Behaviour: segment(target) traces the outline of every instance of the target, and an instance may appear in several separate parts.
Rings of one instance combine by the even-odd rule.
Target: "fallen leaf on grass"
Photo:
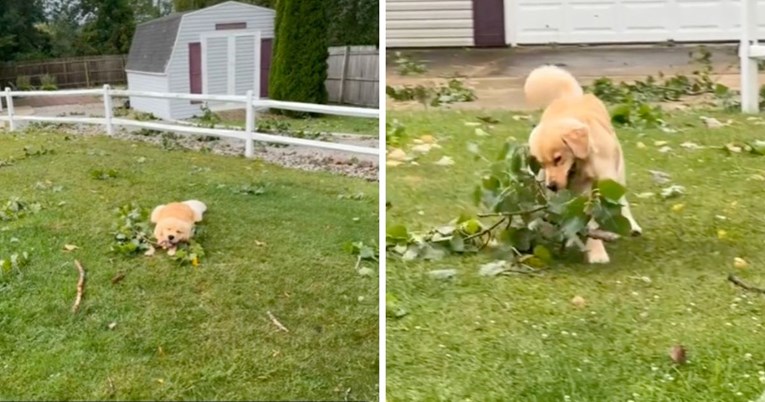
[[[428,274],[431,278],[436,279],[449,279],[454,278],[457,274],[457,270],[455,269],[442,269],[440,270],[433,270],[428,272]]]
[[[108,324],[108,328],[109,330],[113,330],[117,325],[117,323],[115,322],[110,322],[112,323]]]
[[[64,251],[70,252],[78,249],[79,247],[75,245],[69,244],[65,244],[64,247]]]
[[[658,184],[664,184],[669,183],[671,179],[669,174],[668,173],[656,170],[649,170],[649,173],[651,173],[653,181]]]
[[[673,150],[672,149],[670,146],[664,146],[658,149],[659,154],[660,153],[667,153]]]
[[[386,166],[391,167],[401,166],[399,165],[403,164],[403,162],[397,161],[388,160],[387,162],[386,160]]]
[[[646,148],[646,145],[642,142],[637,142],[636,145],[638,149],[642,149]]]
[[[491,135],[479,127],[475,129],[475,135],[481,137],[487,137]]]
[[[465,126],[472,127],[476,127],[481,125],[481,123],[475,122],[465,122]]]
[[[685,205],[683,203],[679,203],[672,206],[672,210],[675,212],[678,212],[682,210],[683,209]]]
[[[725,239],[727,236],[727,231],[721,229],[717,231],[717,235],[718,239]]]
[[[507,262],[503,260],[498,260],[500,261],[495,261],[481,265],[479,269],[479,274],[482,276],[487,276],[491,277],[496,276],[504,272],[507,266]]]
[[[436,165],[443,166],[451,166],[455,164],[454,160],[451,157],[447,156],[443,156],[442,158],[435,162]]]
[[[660,147],[664,146],[668,144],[668,141],[655,141],[654,144],[656,147]]]
[[[371,268],[363,267],[358,270],[358,274],[361,276],[366,277],[372,276],[374,272]]]
[[[420,137],[420,139],[423,143],[430,144],[434,144],[436,141],[434,136],[430,135],[424,135]]]
[[[696,149],[700,149],[704,148],[704,147],[692,142],[685,142],[681,144],[680,145],[680,146],[687,149],[691,149],[695,150]]]
[[[389,151],[387,155],[387,159],[393,161],[404,161],[408,158],[406,154],[402,149],[398,148],[394,148]]]
[[[424,154],[428,153],[433,147],[433,145],[431,144],[426,144],[422,143],[424,144],[419,144],[411,147],[411,151],[419,153]]]
[[[726,150],[732,153],[741,153],[743,149],[742,148],[742,147],[737,145],[733,143],[729,143],[724,146],[724,147]]]
[[[261,241],[255,240],[255,242],[254,242],[256,246],[261,247],[266,246],[266,243]]]
[[[644,193],[639,193],[635,195],[638,198],[644,199],[645,198],[649,198],[655,196],[655,193],[651,192],[642,192]]]
[[[582,308],[586,306],[586,300],[581,296],[577,295],[572,298],[571,303],[574,307],[578,308]]]
[[[711,129],[724,127],[725,125],[715,118],[711,117],[701,116],[700,118],[707,128],[713,128]]]
[[[525,120],[529,120],[530,118],[530,116],[528,115],[513,115],[512,118],[515,121]]]
[[[743,269],[748,267],[748,262],[742,258],[738,257],[735,257],[734,260],[734,267],[739,269]]]
[[[685,193],[685,187],[680,185],[672,185],[661,190],[661,197],[665,199],[675,198]]]
[[[669,352],[669,356],[674,363],[680,365],[686,363],[687,359],[687,353],[685,348],[681,345],[674,345]]]

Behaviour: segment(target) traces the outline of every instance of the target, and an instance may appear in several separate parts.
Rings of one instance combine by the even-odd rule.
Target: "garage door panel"
[[[508,32],[515,32],[511,37],[512,43],[523,44],[570,43],[610,43],[680,41],[702,41],[739,40],[740,31],[740,2],[729,0],[599,0],[540,1],[525,0],[521,1],[506,1],[506,5],[513,8],[508,11]],[[765,0],[759,0],[758,5],[758,14],[761,38],[765,39]]]

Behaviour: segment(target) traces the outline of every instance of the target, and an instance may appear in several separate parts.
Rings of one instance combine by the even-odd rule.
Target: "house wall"
[[[402,47],[457,47],[474,45],[474,35],[473,0],[465,0],[414,1],[410,0],[386,0],[386,46],[391,48]]]
[[[261,38],[273,38],[275,11],[265,8],[233,3],[222,3],[215,6],[184,15],[180,25],[177,39],[167,70],[170,92],[190,93],[189,68],[189,57],[188,44],[194,42],[200,42],[200,34],[207,32],[214,32],[216,24],[247,22],[247,30],[261,30]],[[170,100],[171,113],[175,119],[187,118],[200,113],[200,105],[182,100]],[[208,66],[215,61],[208,60]]]
[[[166,76],[153,74],[145,74],[133,72],[127,72],[128,89],[139,91],[145,91],[168,92],[168,81]],[[139,97],[130,96],[129,99],[131,107],[135,110],[147,113],[151,113],[158,117],[166,119],[171,118],[170,107],[170,100]]]

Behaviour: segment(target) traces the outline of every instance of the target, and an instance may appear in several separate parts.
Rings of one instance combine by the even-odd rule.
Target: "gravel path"
[[[300,146],[287,146],[275,144],[256,143],[255,157],[264,161],[287,167],[310,171],[327,171],[338,174],[374,181],[378,180],[379,165],[377,156],[356,154],[345,152]],[[197,136],[178,133],[167,133],[156,135],[144,135],[141,129],[129,127],[115,127],[115,137],[133,141],[141,141],[168,147],[177,147],[193,150],[205,150],[217,155],[244,155],[244,141],[224,138],[211,140]],[[16,115],[56,116],[77,115],[96,117],[103,117],[103,103],[74,104],[38,107],[20,107],[16,109]],[[324,141],[379,148],[379,140],[375,137],[347,134],[328,134]],[[57,127],[62,131],[72,134],[89,135],[104,135],[103,126],[80,124],[68,124]],[[20,128],[24,128],[25,123],[19,123]]]

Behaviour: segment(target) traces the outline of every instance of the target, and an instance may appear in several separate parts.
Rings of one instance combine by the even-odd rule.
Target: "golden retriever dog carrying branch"
[[[626,186],[625,165],[622,150],[611,121],[609,112],[601,100],[591,94],[585,94],[577,80],[567,71],[555,66],[543,66],[531,71],[524,85],[525,100],[531,107],[545,108],[538,124],[532,131],[529,138],[530,153],[541,165],[546,187],[552,191],[568,189],[577,193],[589,192],[594,183],[608,178]],[[602,240],[590,238],[586,243],[586,255],[588,263],[609,263],[609,257]],[[633,236],[643,232],[632,215],[625,197],[620,200],[622,207],[622,215],[629,220]],[[597,225],[593,219],[589,224],[590,229],[596,229]]]
[[[155,224],[154,235],[158,243],[163,249],[167,249],[170,256],[174,254],[179,243],[188,242],[192,236],[195,223],[200,222],[206,209],[206,205],[200,201],[194,200],[181,202],[176,202],[164,205],[157,206],[152,212],[151,217],[151,222]]]

